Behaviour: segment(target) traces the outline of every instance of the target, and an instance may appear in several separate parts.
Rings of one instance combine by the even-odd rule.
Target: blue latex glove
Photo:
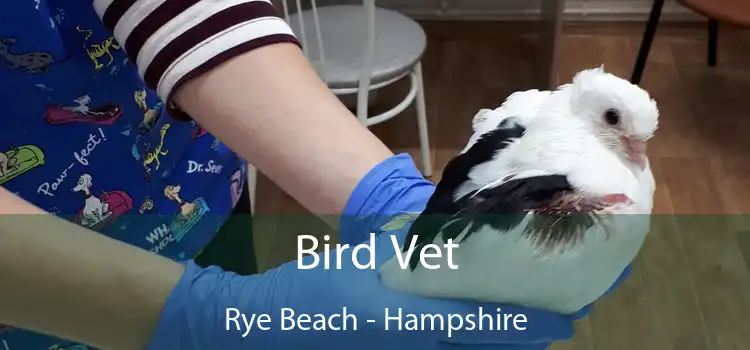
[[[323,269],[322,262],[316,269],[300,270],[295,261],[258,275],[243,277],[214,268],[202,269],[189,260],[184,275],[168,300],[149,350],[234,349],[271,349],[275,350],[334,349],[378,350],[391,349],[513,349],[542,350],[555,341],[569,339],[573,333],[573,321],[589,310],[585,310],[575,315],[561,315],[523,307],[421,298],[390,290],[380,283],[377,268],[395,254],[390,235],[395,235],[402,244],[409,225],[395,231],[382,233],[376,237],[376,269],[359,270],[352,264],[352,249],[344,250],[341,256],[342,269]],[[406,154],[387,159],[371,171],[360,183],[350,199],[341,223],[341,243],[354,244],[369,240],[369,232],[378,232],[380,227],[391,220],[394,214],[421,211],[435,187],[424,179]],[[502,314],[525,314],[524,330],[515,330],[511,317],[507,329],[455,331],[448,337],[447,314],[477,314],[481,305],[485,314],[496,315],[499,307]],[[295,318],[301,314],[322,314],[326,316],[342,313],[345,306],[347,314],[357,316],[356,331],[352,321],[346,321],[348,330],[282,330],[281,308],[294,310]],[[386,330],[385,310],[396,316],[400,307],[402,314],[441,314],[446,321],[446,328],[430,330],[430,318],[422,331],[398,331],[398,322],[390,321]],[[240,330],[234,322],[227,323],[227,308],[235,308],[244,314],[249,323],[256,314],[252,330],[246,332],[243,320],[239,318]],[[257,321],[260,314],[269,314],[268,321],[260,324],[270,330],[260,330]],[[329,254],[332,267],[337,263],[336,252]],[[360,262],[366,262],[367,251],[360,251]],[[308,265],[314,258],[310,256],[302,260]],[[334,326],[342,326],[340,318],[334,321]]]

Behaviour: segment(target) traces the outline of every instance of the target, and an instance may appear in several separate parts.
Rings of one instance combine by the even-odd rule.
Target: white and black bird
[[[658,125],[658,107],[647,92],[625,80],[606,72],[601,67],[578,72],[570,84],[561,85],[556,91],[529,90],[512,94],[495,110],[483,109],[473,119],[473,134],[464,150],[448,163],[432,197],[410,228],[399,258],[409,263],[404,269],[396,256],[380,268],[382,282],[392,289],[428,297],[455,298],[515,304],[563,313],[573,313],[603,295],[638,253],[648,232],[655,185],[645,150]],[[439,269],[428,269],[420,264],[420,248],[432,243],[442,246],[450,239],[459,246],[452,251],[453,270],[447,266],[447,255],[443,251]]]

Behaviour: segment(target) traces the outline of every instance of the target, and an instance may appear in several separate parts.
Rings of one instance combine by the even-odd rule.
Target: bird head
[[[646,166],[646,148],[647,142],[654,134],[658,126],[659,111],[656,103],[646,91],[626,80],[604,71],[603,65],[598,68],[585,70],[576,74],[570,87],[572,92],[571,109],[573,115],[582,119],[606,145],[625,160],[643,170]]]

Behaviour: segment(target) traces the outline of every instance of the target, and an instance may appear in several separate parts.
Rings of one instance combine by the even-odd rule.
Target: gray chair
[[[367,127],[384,122],[396,116],[410,105],[416,102],[418,133],[421,151],[422,171],[425,176],[432,175],[421,64],[421,59],[426,47],[426,36],[419,23],[404,15],[394,11],[375,7],[375,0],[364,0],[362,5],[343,5],[317,6],[314,0],[310,1],[310,8],[299,12],[301,0],[296,0],[297,12],[290,15],[287,0],[281,0],[285,18],[302,43],[305,54],[334,94],[341,96],[356,96],[356,112],[358,120]],[[373,117],[368,114],[368,104],[372,93],[407,76],[411,84],[409,91],[402,101],[389,110]]]
[[[356,96],[356,112],[358,120],[367,127],[392,119],[412,104],[416,103],[418,134],[421,152],[422,174],[428,178],[432,173],[421,64],[421,59],[426,47],[426,34],[417,22],[397,12],[375,7],[375,0],[363,0],[363,5],[335,5],[318,7],[315,0],[310,0],[310,9],[302,10],[301,0],[295,0],[297,11],[290,15],[288,0],[276,0],[282,4],[285,19],[302,43],[305,54],[332,92],[341,97]],[[406,77],[410,80],[410,89],[404,99],[391,109],[371,117],[368,110],[372,95],[378,90]],[[248,165],[248,187],[254,214],[257,182],[257,169]]]

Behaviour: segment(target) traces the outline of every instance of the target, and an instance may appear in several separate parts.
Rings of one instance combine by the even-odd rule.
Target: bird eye
[[[605,112],[604,117],[606,122],[611,125],[614,126],[618,125],[620,122],[620,117],[619,112],[615,109],[610,109]]]

